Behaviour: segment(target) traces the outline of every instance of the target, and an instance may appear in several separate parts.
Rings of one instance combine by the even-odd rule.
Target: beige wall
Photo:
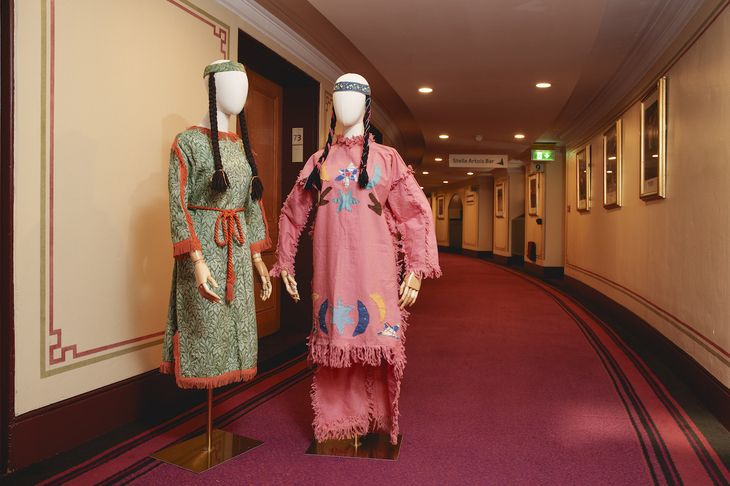
[[[564,184],[565,174],[564,151],[557,149],[555,155],[556,160],[543,164],[543,172],[533,173],[529,171],[529,163],[525,164],[527,168],[524,181],[525,245],[525,260],[544,267],[564,267],[564,219],[565,197]],[[529,200],[529,177],[533,174],[537,175],[539,188],[538,194],[539,198],[537,215],[530,215],[528,206]],[[536,261],[533,262],[527,258],[527,243],[531,241],[536,243]],[[537,223],[538,219],[542,220],[542,224]]]
[[[169,228],[167,181],[169,150],[175,134],[203,119],[208,103],[201,72],[208,63],[223,58],[237,59],[237,34],[240,27],[320,81],[326,79],[213,0],[76,0],[59,2],[16,2],[15,259],[16,415],[155,369],[161,360],[161,339],[165,326],[173,260]]]
[[[448,211],[449,203],[455,194],[459,194],[463,208],[462,248],[475,251],[492,251],[492,221],[494,198],[493,192],[494,184],[492,177],[490,175],[470,178],[450,186],[442,186],[440,191],[432,193],[434,214],[437,215],[437,202],[439,197],[444,197],[444,219],[435,218],[435,227],[438,246],[449,246],[449,230]],[[475,205],[467,205],[467,198],[470,194],[474,196]],[[477,191],[472,191],[472,186],[477,186]]]
[[[525,174],[522,162],[514,160],[509,160],[510,168],[493,170],[495,185],[503,181],[505,185],[505,198],[506,202],[503,217],[497,217],[493,209],[493,223],[494,227],[493,240],[494,254],[508,257],[512,256],[512,220],[526,212],[525,201]]]
[[[730,205],[730,139],[727,132],[730,113],[730,93],[727,88],[730,69],[730,10],[726,10],[667,73],[667,199],[646,201],[639,200],[639,103],[634,103],[621,116],[623,123],[623,206],[615,209],[603,208],[603,134],[609,127],[603,127],[586,141],[575,141],[568,144],[566,179],[566,204],[573,206],[566,219],[566,274],[595,288],[636,313],[691,356],[724,384],[730,387],[730,307],[727,302],[730,283],[730,220],[727,209]],[[587,143],[591,145],[593,162],[591,212],[576,212],[575,152]]]

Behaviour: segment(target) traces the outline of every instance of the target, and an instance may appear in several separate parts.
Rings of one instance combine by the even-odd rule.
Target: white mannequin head
[[[239,114],[243,109],[247,96],[249,84],[246,73],[241,71],[226,71],[215,73],[216,99],[218,126],[218,130],[223,132],[228,131],[229,121],[229,116]],[[207,114],[198,125],[206,128],[210,128],[210,114]],[[208,90],[209,74],[204,79],[206,90]],[[216,64],[227,62],[226,60],[220,60],[211,64]]]
[[[366,99],[365,94],[357,91],[336,91],[333,95],[333,107],[338,120],[343,124],[343,137],[350,137],[364,134],[363,116],[366,108],[365,103]],[[338,78],[336,83],[345,82],[352,82],[369,86],[367,80],[358,74],[348,73]]]

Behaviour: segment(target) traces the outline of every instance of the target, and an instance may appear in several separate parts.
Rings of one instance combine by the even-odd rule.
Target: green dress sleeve
[[[189,159],[180,147],[179,138],[176,138],[171,149],[170,162],[168,177],[171,234],[173,242],[173,255],[179,262],[187,258],[192,250],[202,250],[202,246],[195,233],[192,220],[187,208],[188,202],[188,179],[191,169],[191,165]]]

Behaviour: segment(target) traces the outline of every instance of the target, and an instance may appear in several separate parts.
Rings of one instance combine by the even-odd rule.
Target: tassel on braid
[[[369,179],[367,171],[367,162],[369,151],[369,138],[370,120],[371,108],[370,110],[371,99],[370,95],[365,95],[365,111],[363,121],[364,125],[363,148],[359,170],[359,174],[358,181],[359,187],[364,189],[368,185]]]
[[[211,179],[211,184],[214,190],[218,192],[225,192],[230,185],[227,175],[223,169],[222,165],[218,135],[217,113],[216,86],[214,76],[215,73],[210,73],[208,82],[209,90],[209,115],[211,130],[211,139],[214,161],[214,167],[215,171]]]
[[[321,191],[321,185],[320,170],[321,166],[325,161],[331,147],[334,135],[337,119],[336,114],[333,107],[331,123],[327,141],[322,155],[315,164],[312,171],[308,177],[305,186],[306,191],[315,188],[319,191]]]
[[[264,190],[262,182],[258,176],[258,172],[253,153],[251,149],[245,114],[245,110],[242,110],[238,115],[242,141],[244,146],[245,154],[252,172],[251,193],[252,199],[256,201],[261,199]]]

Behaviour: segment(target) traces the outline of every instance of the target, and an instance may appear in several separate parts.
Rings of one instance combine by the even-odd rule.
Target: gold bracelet
[[[204,263],[204,259],[203,258],[199,258],[201,259],[195,260],[193,262],[194,264],[198,264],[196,263],[203,261]]]

